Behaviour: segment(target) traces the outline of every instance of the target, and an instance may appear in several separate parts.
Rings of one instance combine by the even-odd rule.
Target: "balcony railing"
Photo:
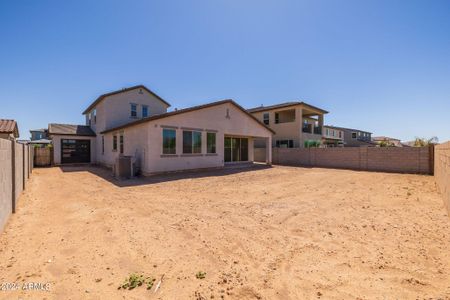
[[[318,126],[315,126],[313,132],[315,133],[313,134],[317,134],[321,135],[322,133],[322,127]]]
[[[302,132],[307,133],[321,135],[322,133],[322,127],[320,126],[314,126],[311,124],[304,124],[303,123]]]
[[[303,124],[302,131],[303,132],[307,133],[311,133],[312,132],[311,128],[311,124]]]

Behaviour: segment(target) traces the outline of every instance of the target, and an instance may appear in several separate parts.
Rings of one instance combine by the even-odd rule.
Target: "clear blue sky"
[[[34,1],[2,0],[0,6],[0,118],[13,118],[19,122],[21,138],[29,138],[28,129],[46,127],[49,122],[83,124],[81,112],[100,94],[136,84],[144,84],[172,104],[172,108],[181,108],[231,97],[246,108],[294,100],[302,100],[330,111],[325,120],[327,124],[365,129],[374,133],[409,140],[417,136],[431,137],[437,135],[441,141],[450,140],[450,1],[398,1],[276,0],[132,1]]]

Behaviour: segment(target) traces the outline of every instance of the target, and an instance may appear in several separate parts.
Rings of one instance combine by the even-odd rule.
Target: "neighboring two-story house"
[[[322,145],[325,147],[344,147],[345,132],[342,130],[325,125],[323,126],[322,135]]]
[[[30,140],[33,141],[44,140],[48,139],[48,129],[33,129],[35,130],[30,130],[31,137]]]
[[[142,173],[147,174],[170,171],[216,167],[220,167],[230,163],[253,162],[253,142],[256,138],[264,140],[267,145],[271,145],[273,131],[232,100],[224,100],[193,107],[167,112],[170,104],[144,86],[140,85],[101,95],[84,111],[86,125],[49,124],[49,136],[53,139],[55,164],[76,163],[96,163],[111,167],[120,155],[132,156]],[[271,163],[271,147],[267,147],[266,163]]]
[[[375,144],[371,141],[371,137],[372,133],[370,132],[357,129],[347,128],[327,125],[328,128],[333,129],[339,130],[343,132],[344,140],[344,147],[350,147],[371,146],[375,146]]]
[[[328,113],[327,111],[303,102],[288,102],[269,106],[264,106],[248,109],[251,114],[275,131],[272,144],[273,147],[300,148],[305,147],[305,142],[314,141],[318,141],[322,142],[324,138],[323,126],[324,122],[324,115]],[[328,137],[325,139],[329,140],[335,137]]]

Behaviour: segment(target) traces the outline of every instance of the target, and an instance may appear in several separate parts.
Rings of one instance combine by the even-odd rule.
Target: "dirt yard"
[[[450,222],[434,184],[433,177],[425,176],[284,167],[259,168],[237,169],[169,175],[120,182],[112,179],[108,171],[99,168],[35,169],[28,190],[21,196],[17,213],[11,217],[0,237],[0,283],[6,283],[50,283],[49,291],[0,291],[0,298],[95,299],[406,299],[426,298],[450,299]],[[152,289],[141,286],[133,290],[117,289],[132,272],[143,273],[156,279]],[[207,272],[204,279],[196,279],[197,272]],[[154,289],[163,274],[162,282],[156,294]]]

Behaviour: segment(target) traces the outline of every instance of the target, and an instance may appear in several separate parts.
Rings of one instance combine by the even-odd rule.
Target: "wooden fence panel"
[[[34,148],[34,166],[37,167],[41,167],[50,166],[51,164],[52,152],[52,148],[48,147],[43,147],[45,148]]]

